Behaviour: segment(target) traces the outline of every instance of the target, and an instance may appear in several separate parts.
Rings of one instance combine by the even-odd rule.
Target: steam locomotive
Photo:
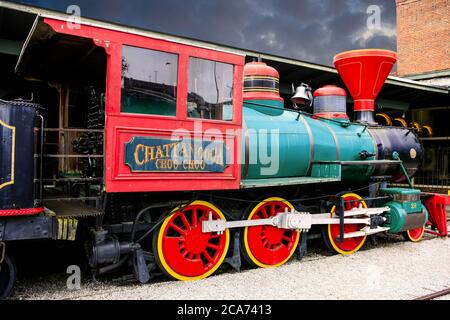
[[[61,151],[52,157],[48,155],[49,134],[56,130],[60,142],[75,129],[61,127],[52,131],[45,123],[51,115],[45,107],[19,100],[0,102],[0,174],[0,291],[3,299],[12,291],[16,275],[16,267],[7,246],[10,242],[19,240],[50,239],[61,241],[78,241],[86,247],[90,266],[97,276],[120,269],[131,270],[138,281],[145,283],[160,272],[179,280],[201,279],[211,275],[225,262],[238,270],[244,262],[256,267],[273,267],[285,264],[296,252],[299,259],[304,254],[309,233],[321,234],[328,248],[338,254],[352,254],[361,248],[368,237],[381,232],[402,233],[410,241],[419,241],[423,236],[429,213],[421,201],[421,191],[411,186],[410,179],[418,170],[424,151],[413,128],[378,125],[374,118],[374,101],[396,60],[395,52],[376,49],[348,51],[335,56],[334,63],[354,102],[354,118],[351,122],[347,114],[347,92],[342,88],[329,84],[313,91],[305,83],[297,88],[289,104],[279,95],[279,73],[260,60],[244,64],[244,57],[236,54],[85,25],[78,29],[64,28],[64,21],[46,17],[32,32],[46,32],[47,36],[31,36],[33,49],[23,63],[33,64],[33,54],[42,57],[52,53],[58,40],[75,41],[90,39],[106,52],[106,90],[100,95],[96,87],[89,87],[84,128],[72,138],[69,157]],[[156,72],[140,77],[147,58],[167,69],[175,67],[175,78]],[[410,183],[410,188],[389,187],[390,182]],[[75,173],[63,170],[68,165],[76,165]],[[19,65],[18,72],[25,74],[28,69]],[[77,158],[62,165],[60,159]]]

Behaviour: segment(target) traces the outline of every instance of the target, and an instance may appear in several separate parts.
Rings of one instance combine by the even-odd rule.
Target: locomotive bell
[[[295,108],[299,109],[303,107],[306,108],[310,107],[312,103],[313,97],[312,98],[311,88],[306,84],[302,83],[301,85],[296,88],[294,96],[290,99],[294,104]]]

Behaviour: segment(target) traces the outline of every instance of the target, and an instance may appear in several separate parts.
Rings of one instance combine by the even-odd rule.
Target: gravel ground
[[[272,269],[248,269],[239,273],[233,271],[228,268],[209,278],[200,281],[188,282],[171,281],[163,276],[146,285],[118,282],[111,279],[99,282],[83,281],[81,289],[73,291],[66,289],[66,274],[53,274],[48,276],[26,278],[19,282],[13,299],[219,299],[361,299],[412,299],[450,286],[450,240],[446,239],[428,237],[418,243],[404,242],[400,236],[383,235],[379,238],[377,247],[367,242],[364,248],[351,256],[327,255],[322,245],[311,249],[302,261],[294,260],[280,267]],[[449,295],[440,299],[450,299]]]

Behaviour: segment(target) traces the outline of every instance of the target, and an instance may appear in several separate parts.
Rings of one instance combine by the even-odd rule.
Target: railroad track
[[[134,298],[133,290],[143,291],[139,289],[145,286],[134,285],[135,283],[130,283],[124,278],[105,277],[93,282],[89,280],[83,284],[83,290],[67,293],[66,290],[60,290],[65,287],[66,278],[64,276],[53,278],[50,276],[43,281],[39,280],[40,285],[32,285],[36,288],[34,294],[38,296],[42,286],[45,288],[44,283],[56,283],[55,289],[48,288],[47,299],[60,299],[64,300],[89,299],[103,299],[108,296],[120,291],[124,291],[124,297]],[[291,263],[304,265],[320,261],[325,261],[333,256],[325,254],[325,250],[320,243],[309,244],[307,255],[300,261],[292,259]],[[360,252],[368,252],[375,248],[390,247],[400,246],[406,242],[396,239],[400,237],[396,237],[387,236],[386,238],[379,239],[378,245],[373,245],[367,246]],[[404,297],[399,297],[399,299],[430,300],[450,293],[448,293],[423,299],[428,296],[418,297],[417,292],[415,295],[406,293]],[[157,287],[174,281],[164,277],[158,277],[153,280],[151,285],[158,284]],[[19,298],[24,299],[34,298],[33,296],[26,292],[24,284],[21,284],[22,290],[19,290]],[[444,284],[440,287],[423,287],[424,290],[434,293],[436,290],[445,288]],[[222,269],[217,275],[222,274],[235,273],[231,267]],[[434,237],[424,237],[423,242],[427,242],[434,239]],[[243,268],[243,272],[253,270],[249,267]],[[21,298],[20,291],[23,291]],[[142,292],[141,295],[146,295]]]
[[[450,288],[448,288],[428,294],[427,295],[421,296],[413,300],[433,300],[440,297],[445,296],[450,294]]]

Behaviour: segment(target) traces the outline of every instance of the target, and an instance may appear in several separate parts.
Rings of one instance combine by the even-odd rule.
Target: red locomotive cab
[[[239,189],[240,180],[240,133],[242,118],[242,74],[244,57],[238,54],[197,47],[191,45],[119,32],[82,25],[79,29],[64,28],[65,22],[45,18],[46,23],[59,32],[90,38],[106,49],[107,56],[105,147],[105,183],[107,192],[181,191],[188,190]]]
[[[148,47],[138,47],[130,38],[121,48],[121,68],[120,79],[109,79],[116,83],[120,81],[121,91],[112,92],[116,95],[108,98],[116,102],[120,93],[120,108],[112,101],[108,114],[106,154],[106,171],[107,191],[161,191],[182,190],[239,189],[239,154],[242,98],[241,93],[241,78],[243,59],[238,56],[159,41],[148,40]]]

